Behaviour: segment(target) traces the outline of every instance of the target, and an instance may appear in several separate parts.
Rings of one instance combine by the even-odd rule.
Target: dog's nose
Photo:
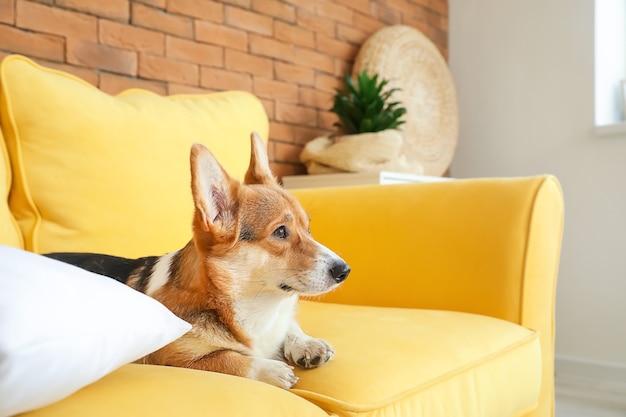
[[[351,270],[349,266],[344,262],[339,262],[332,267],[329,271],[333,279],[338,283],[340,283],[345,280],[348,276]]]

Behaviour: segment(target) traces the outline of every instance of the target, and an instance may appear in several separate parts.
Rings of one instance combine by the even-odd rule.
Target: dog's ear
[[[263,184],[267,185],[272,184],[276,184],[276,181],[270,170],[269,165],[268,157],[265,144],[257,132],[252,132],[251,137],[251,152],[250,163],[244,179],[244,184]]]
[[[196,210],[196,220],[204,231],[222,234],[236,225],[236,195],[239,182],[233,179],[221,166],[210,150],[202,144],[196,143],[192,146],[190,155],[191,175],[191,185],[193,198]]]

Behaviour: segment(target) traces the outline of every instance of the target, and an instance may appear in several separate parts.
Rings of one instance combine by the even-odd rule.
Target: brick
[[[346,7],[329,0],[315,0],[315,14],[324,18],[329,19],[347,24],[352,24],[354,17],[354,11]]]
[[[321,52],[332,54],[333,57],[349,61],[354,60],[358,52],[359,48],[358,46],[326,36],[321,34],[317,34],[316,39],[316,49]]]
[[[366,14],[370,14],[372,12],[371,8],[371,4],[370,0],[334,0],[336,3],[341,4],[349,8]],[[442,0],[445,1],[447,0]]]
[[[193,39],[193,19],[187,17],[167,14],[161,10],[133,2],[131,12],[131,24],[138,26],[153,29],[181,37]]]
[[[417,27],[417,26],[427,24],[428,16],[426,11],[422,9],[416,9],[414,13],[408,14],[403,15],[403,24],[410,26]]]
[[[154,55],[164,55],[165,49],[165,35],[162,33],[109,20],[101,19],[99,22],[99,39],[101,43],[115,47],[148,53]]]
[[[418,10],[423,8],[407,0],[386,0],[383,4],[378,2],[372,5],[374,11],[382,6],[383,6],[389,9],[394,10],[400,14],[410,14],[414,12],[412,11]]]
[[[369,15],[365,15],[360,13],[355,13],[354,18],[354,27],[360,28],[362,30],[370,34],[372,34],[382,28],[386,25],[384,23],[379,21],[373,17]]]
[[[333,57],[324,53],[300,47],[294,47],[293,62],[297,62],[298,65],[318,69],[330,74],[334,73],[334,64]]]
[[[242,73],[238,73],[230,71],[213,68],[201,67],[201,79],[200,84],[202,87],[221,90],[235,90],[252,91],[252,77],[250,74]]]
[[[275,64],[275,77],[277,80],[289,82],[301,85],[313,86],[315,82],[315,70],[297,65],[289,64],[277,61]]]
[[[334,99],[334,94],[327,91],[322,91],[315,88],[305,87],[301,87],[299,90],[299,98],[298,102],[303,105],[320,109],[329,109],[332,107]]]
[[[295,84],[258,77],[254,77],[253,92],[256,95],[262,98],[267,98],[274,99],[278,101],[282,101],[294,103],[298,101],[298,88]]]
[[[428,8],[442,15],[448,16],[449,14],[449,5],[447,0],[428,0]]]
[[[18,1],[16,11],[16,22],[18,27],[35,31],[90,41],[95,42],[97,39],[97,18],[73,11],[56,8],[36,3],[24,1]]]
[[[398,24],[402,22],[402,16],[403,16],[401,12],[385,5],[379,4],[375,4],[375,14],[380,22],[382,22],[387,25],[393,25]]]
[[[425,12],[426,18],[425,20],[428,22],[429,26],[433,26],[447,33],[448,31],[448,19],[447,15],[443,15],[437,14],[429,11]]]
[[[279,21],[274,21],[274,37],[279,40],[288,42],[293,44],[310,48],[314,48],[315,44],[315,35],[313,31]]]
[[[294,48],[292,44],[285,42],[253,34],[249,34],[249,43],[250,51],[254,54],[290,61],[294,59]]]
[[[32,57],[48,59],[53,61],[64,62],[64,39],[59,36],[36,33],[26,32],[16,28],[3,25],[0,25],[0,50],[9,51],[15,53],[20,53]]]
[[[277,121],[309,126],[317,126],[317,111],[313,109],[296,104],[287,103],[280,101],[276,101],[276,119]]]
[[[176,0],[174,1],[169,1],[166,6],[166,10],[170,13],[180,14],[200,19],[204,21],[209,21],[219,23],[224,23],[224,8],[223,4],[210,0]]]
[[[446,47],[448,43],[448,34],[447,32],[431,26],[425,34],[440,50]]]
[[[286,162],[299,163],[299,156],[302,151],[302,146],[290,143],[275,141],[274,144],[274,162]]]
[[[315,88],[319,90],[334,93],[337,88],[343,88],[341,77],[319,73],[316,74]]]
[[[168,95],[190,95],[205,94],[209,94],[214,93],[218,91],[217,89],[208,89],[192,86],[174,83],[168,83]]]
[[[245,51],[247,51],[248,45],[248,34],[246,31],[212,23],[196,20],[195,25],[195,39],[199,41],[207,43]]]
[[[296,126],[289,124],[277,122],[270,119],[269,128],[269,134],[270,138],[277,140],[289,141],[293,141],[295,134]]]
[[[240,7],[244,9],[250,9],[251,7],[251,0],[219,0],[223,3],[224,3]]]
[[[218,67],[223,67],[224,63],[224,49],[221,47],[199,43],[192,41],[167,35],[166,38],[166,51],[165,55],[170,58],[202,65]]]
[[[334,35],[336,32],[336,23],[330,20],[316,15],[312,12],[307,10],[301,9],[297,9],[297,23],[300,27],[312,30],[316,32],[323,33],[329,35]],[[314,4],[313,2],[310,3]]]
[[[42,60],[38,62],[47,67],[68,73],[77,77],[81,79],[94,86],[98,85],[99,76],[98,75],[97,70],[74,66],[75,65],[61,64],[63,63]]]
[[[366,41],[369,35],[367,32],[351,26],[350,25],[338,24],[337,27],[337,39],[346,41],[353,44],[360,46]]]
[[[272,17],[276,19],[295,24],[296,18],[295,6],[287,4],[280,1],[272,0],[252,0],[252,10]]]
[[[130,75],[137,75],[137,53],[132,51],[123,50],[106,45],[71,39],[67,39],[66,50],[66,59],[68,63],[93,68],[107,70],[112,72]]]
[[[266,16],[247,10],[230,6],[225,6],[225,23],[230,26],[245,30],[251,32],[257,33],[261,35],[272,36],[273,34],[273,22],[271,17]]]
[[[353,61],[347,61],[336,58],[335,59],[335,70],[333,74],[334,75],[338,77],[342,77],[347,73],[351,73],[353,65]]]
[[[55,4],[57,6],[76,10],[97,16],[127,22],[129,18],[129,0],[109,0],[103,1],[93,0],[89,1],[81,0],[56,0]]]
[[[291,4],[295,6],[296,6],[297,11],[295,12],[298,13],[298,10],[305,10],[312,13],[315,11],[315,4],[313,1],[309,0],[283,0],[287,3]]]
[[[167,58],[149,55],[143,53],[139,55],[139,68],[138,73],[140,77],[155,80],[174,82],[187,85],[199,86],[199,66],[194,64],[176,61]]]
[[[257,56],[242,52],[230,49],[225,49],[225,69],[240,72],[245,72],[265,78],[272,78],[274,73],[274,61],[269,58]]]
[[[131,0],[136,3],[140,3],[157,8],[164,9],[165,9],[166,5],[166,0]]]
[[[270,137],[276,140],[281,141],[304,145],[313,139],[324,136],[328,136],[331,132],[329,130],[316,127],[301,126],[273,121],[270,121]]]
[[[306,167],[302,164],[297,164],[278,162],[270,162],[270,168],[273,174],[277,177],[279,182],[283,180],[281,179],[286,176],[297,175],[306,175]]]
[[[418,22],[414,22],[413,26],[427,36],[428,36],[430,29],[430,27],[427,21],[416,21]]]
[[[335,125],[339,120],[336,114],[329,111],[319,111],[318,113],[317,126],[331,130],[336,129]]]
[[[14,24],[15,20],[15,0],[0,0],[0,22],[3,23]]]
[[[137,88],[150,91],[162,95],[167,95],[167,86],[165,82],[149,81],[132,77],[122,76],[110,73],[102,72],[99,76],[99,88],[106,93],[114,95],[126,90],[134,88]]]
[[[328,129],[324,129],[320,127],[311,127],[295,126],[295,132],[294,143],[304,145],[313,139],[319,137],[328,136],[336,131],[336,128]]]

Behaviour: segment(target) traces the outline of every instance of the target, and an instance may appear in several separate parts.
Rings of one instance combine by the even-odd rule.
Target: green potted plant
[[[356,84],[350,75],[346,74],[343,81],[344,89],[336,89],[332,111],[338,116],[341,122],[334,123],[347,134],[354,134],[383,131],[389,129],[396,129],[406,121],[400,119],[406,114],[406,110],[399,101],[391,101],[392,95],[401,88],[386,88],[388,80],[379,80],[377,73],[372,76],[365,70],[357,75]]]
[[[402,133],[399,129],[405,121],[406,109],[399,100],[393,100],[400,91],[400,87],[391,87],[388,80],[378,78],[378,74],[371,74],[364,71],[353,77],[347,74],[343,80],[343,89],[336,89],[332,111],[340,120],[334,124],[339,128],[339,133],[314,139],[306,144],[300,157],[310,174],[345,172],[368,172],[391,171],[423,174],[423,167],[408,164],[401,152],[404,140]]]

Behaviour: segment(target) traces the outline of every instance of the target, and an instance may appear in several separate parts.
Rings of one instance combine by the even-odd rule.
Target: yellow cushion
[[[10,157],[14,162],[14,175],[10,206],[21,228],[27,249],[42,253],[53,251],[90,251],[130,257],[161,254],[181,247],[190,239],[193,208],[190,190],[189,152],[192,142],[203,142],[210,148],[230,173],[242,178],[249,160],[249,135],[255,129],[266,139],[270,125],[262,105],[256,97],[244,92],[227,92],[208,95],[185,95],[164,97],[140,90],[130,90],[113,97],[71,75],[55,70],[44,68],[21,56],[6,57],[0,67],[1,86],[0,117]]]
[[[23,248],[23,243],[21,234],[18,226],[9,209],[8,203],[8,199],[11,183],[12,174],[11,173],[11,168],[2,133],[0,131],[0,245],[12,246],[14,247]]]
[[[301,302],[299,316],[303,329],[313,336],[326,338],[334,347],[337,354],[328,365],[314,370],[298,371],[300,379],[293,392],[315,403],[329,413],[344,416],[379,416],[394,415],[463,417],[484,416],[517,416],[536,407],[541,383],[541,359],[539,339],[537,333],[507,321],[474,314],[446,311],[354,306],[314,302]]]
[[[314,405],[284,390],[259,382],[227,375],[187,369],[145,365],[131,365],[123,367],[65,399],[46,407],[19,415],[23,417],[36,417],[40,416],[57,417],[168,416],[201,417],[211,416],[232,417],[246,416],[265,417],[328,417],[326,413]]]

